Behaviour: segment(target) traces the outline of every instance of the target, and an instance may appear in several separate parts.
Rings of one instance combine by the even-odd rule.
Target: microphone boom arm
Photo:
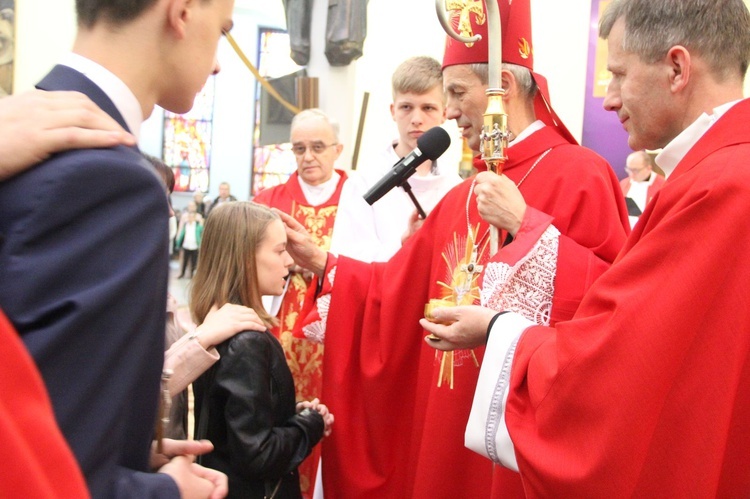
[[[426,218],[426,214],[413,193],[410,185],[406,179],[401,185],[401,186],[406,192],[410,198],[412,202],[416,208],[419,215],[423,220]]]

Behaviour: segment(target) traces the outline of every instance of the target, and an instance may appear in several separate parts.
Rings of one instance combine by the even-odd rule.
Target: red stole
[[[295,326],[309,286],[313,277],[305,277],[299,273],[293,273],[278,315],[279,325],[271,331],[282,343],[295,383],[297,401],[320,399],[323,404],[327,403],[321,396],[324,345],[293,337],[292,332]],[[297,172],[293,173],[286,183],[260,192],[252,201],[277,208],[291,215],[299,222],[305,226],[318,246],[325,250],[329,249],[336,214],[341,191],[347,176],[343,170],[336,170],[341,177],[334,193],[327,201],[320,205],[314,206],[309,205],[300,186]],[[299,466],[300,483],[304,498],[311,498],[321,450],[321,446],[316,446],[310,456]]]

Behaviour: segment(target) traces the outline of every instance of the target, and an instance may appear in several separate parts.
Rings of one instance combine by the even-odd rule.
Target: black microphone
[[[417,147],[406,156],[397,162],[387,174],[363,196],[366,201],[370,206],[395,187],[402,185],[411,176],[416,172],[417,167],[427,160],[435,160],[447,150],[451,142],[448,133],[442,128],[438,126],[430,129],[417,139]]]

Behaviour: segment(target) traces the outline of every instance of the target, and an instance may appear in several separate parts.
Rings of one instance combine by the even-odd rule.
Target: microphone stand
[[[422,219],[425,219],[427,215],[422,208],[419,203],[412,191],[411,187],[407,180],[406,180],[400,185],[406,192],[412,201],[416,208],[419,215]]]

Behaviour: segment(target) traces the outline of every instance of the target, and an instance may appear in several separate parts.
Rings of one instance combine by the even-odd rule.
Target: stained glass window
[[[164,120],[164,137],[163,158],[166,164],[173,168],[175,176],[175,192],[208,191],[211,148],[214,93],[215,81],[212,75],[196,98],[194,106],[190,112],[180,115],[165,111]]]
[[[256,101],[255,126],[253,140],[253,163],[251,184],[253,196],[263,189],[284,183],[296,169],[296,162],[289,142],[284,143],[260,146],[260,120],[261,86],[257,83],[256,90]],[[297,71],[301,68],[290,57],[290,42],[288,33],[277,30],[260,28],[260,33],[258,63],[258,69],[261,75],[267,78],[277,78]]]

